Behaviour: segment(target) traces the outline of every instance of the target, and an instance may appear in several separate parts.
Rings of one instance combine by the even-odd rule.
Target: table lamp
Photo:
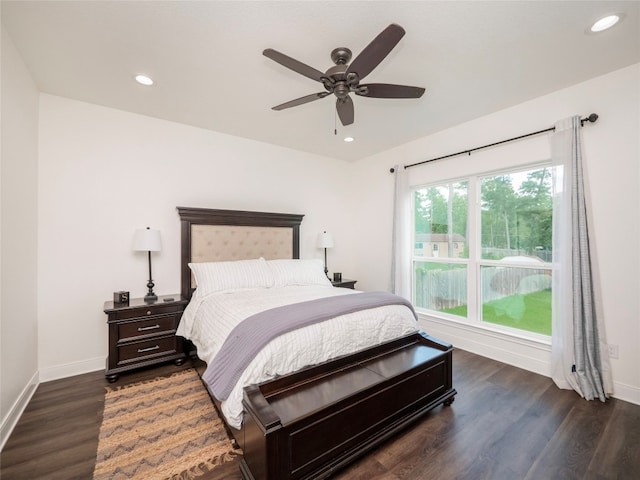
[[[327,256],[327,248],[333,248],[334,245],[333,236],[325,231],[318,235],[317,242],[317,248],[324,248],[324,266],[325,264],[324,271],[328,279]]]
[[[148,303],[154,303],[157,299],[157,295],[153,292],[154,283],[152,279],[151,251],[161,251],[161,239],[159,230],[152,230],[148,227],[145,229],[139,229],[135,231],[133,245],[133,251],[145,251],[148,253],[149,279],[147,285],[148,291],[143,300]]]

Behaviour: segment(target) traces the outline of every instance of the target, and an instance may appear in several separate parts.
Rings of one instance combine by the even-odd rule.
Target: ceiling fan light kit
[[[284,66],[300,74],[323,84],[325,91],[315,93],[298,98],[273,107],[272,110],[281,110],[308,103],[332,94],[336,96],[336,110],[342,124],[346,126],[354,123],[354,106],[350,93],[371,98],[420,98],[426,90],[421,87],[380,83],[360,84],[363,79],[376,68],[391,51],[405,34],[405,30],[400,25],[392,24],[386,28],[349,64],[352,57],[352,51],[345,47],[335,48],[331,53],[331,58],[335,65],[331,67],[324,73],[275,50],[268,48],[263,51],[263,55]]]

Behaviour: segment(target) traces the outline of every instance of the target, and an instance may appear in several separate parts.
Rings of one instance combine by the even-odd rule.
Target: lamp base
[[[148,291],[144,298],[145,303],[154,303],[156,302],[158,298],[156,294],[154,293],[153,288],[155,285],[151,277],[151,263],[148,264],[150,265],[149,270],[150,276],[147,285]]]
[[[328,275],[327,256],[327,248],[324,248],[324,272],[327,278],[330,280],[329,276]]]
[[[154,303],[156,302],[158,298],[156,294],[151,293],[146,295],[145,295],[144,299],[145,303]]]

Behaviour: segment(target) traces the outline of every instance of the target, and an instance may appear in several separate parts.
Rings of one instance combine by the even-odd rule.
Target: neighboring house
[[[450,257],[454,258],[459,257],[464,253],[465,239],[461,234],[454,234],[432,233],[430,234],[416,234],[415,239],[415,253],[417,256],[432,257]],[[449,245],[451,241],[452,252],[450,254]]]

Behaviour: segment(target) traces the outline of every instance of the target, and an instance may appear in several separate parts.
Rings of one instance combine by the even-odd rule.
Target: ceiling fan
[[[424,93],[426,89],[419,87],[379,83],[360,84],[361,80],[374,70],[378,65],[391,51],[405,34],[405,30],[397,24],[392,24],[387,27],[349,64],[352,54],[350,49],[343,47],[334,49],[331,53],[331,59],[335,64],[324,73],[288,56],[270,48],[263,51],[263,55],[288,68],[298,73],[323,84],[325,91],[315,93],[272,107],[273,110],[280,110],[304,104],[333,94],[337,97],[336,104],[336,110],[341,122],[344,126],[352,124],[354,120],[354,108],[350,93],[366,97],[379,98],[420,98]]]

